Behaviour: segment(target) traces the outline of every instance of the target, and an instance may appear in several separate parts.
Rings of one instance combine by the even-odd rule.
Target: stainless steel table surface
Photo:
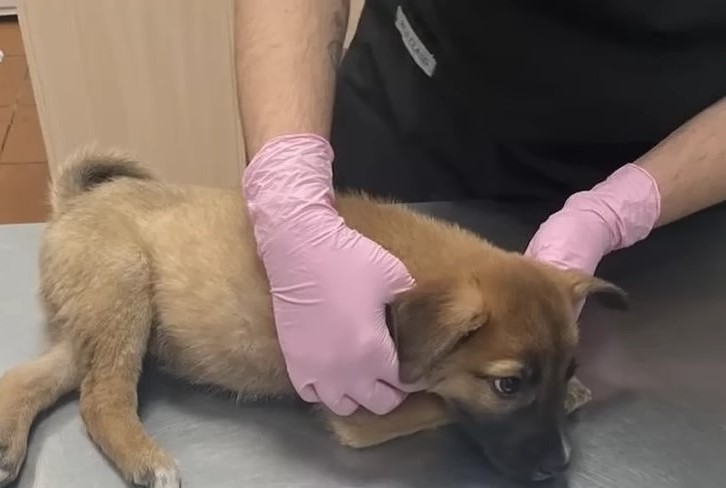
[[[707,488],[726,487],[726,219],[726,209],[714,209],[654,233],[649,240],[605,259],[600,274],[617,282],[631,293],[632,308],[625,313],[604,310],[592,301],[582,315],[581,378],[594,390],[595,400],[572,420],[572,430],[576,448],[573,465],[566,477],[543,486],[635,488]],[[354,451],[338,446],[299,404],[236,405],[228,399],[196,391],[153,370],[153,366],[146,371],[140,389],[142,420],[151,434],[180,461],[185,488],[240,487],[504,487],[522,486],[498,477],[461,433],[452,428],[421,434],[366,451]],[[29,456],[16,488],[110,488],[126,486],[89,440],[79,418],[76,397],[70,397],[37,421],[31,437]],[[42,348],[43,318],[35,300],[37,248],[42,225],[0,226],[0,372],[37,354]],[[479,204],[441,204],[419,205],[422,210],[460,222],[505,247],[522,250],[535,227],[515,209]]]

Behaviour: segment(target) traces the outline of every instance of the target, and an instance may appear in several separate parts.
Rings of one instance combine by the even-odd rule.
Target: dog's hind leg
[[[33,421],[41,411],[53,405],[62,396],[78,388],[80,380],[80,375],[74,360],[71,346],[67,343],[61,342],[52,346],[45,354],[34,360],[20,365],[6,372],[0,379],[0,486],[5,486],[17,477],[26,455],[28,438]]]
[[[180,486],[180,476],[176,464],[145,431],[137,412],[138,404],[137,389],[152,324],[152,306],[148,284],[136,281],[127,283],[114,283],[113,292],[96,303],[107,306],[96,318],[104,321],[104,325],[89,337],[88,351],[89,367],[81,385],[80,406],[81,414],[89,434],[100,449],[114,464],[126,480],[140,486],[151,488],[176,488]]]

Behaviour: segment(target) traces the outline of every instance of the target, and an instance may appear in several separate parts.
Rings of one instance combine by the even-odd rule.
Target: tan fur
[[[148,354],[159,360],[165,369],[192,382],[217,386],[251,399],[294,395],[277,341],[266,277],[258,257],[244,202],[237,192],[166,184],[153,179],[143,167],[116,153],[85,152],[72,157],[52,189],[55,212],[44,233],[40,255],[41,299],[47,318],[51,347],[45,355],[6,373],[0,381],[0,467],[7,473],[6,482],[16,477],[25,454],[29,427],[36,415],[66,392],[80,390],[80,410],[89,434],[127,480],[148,487],[178,486],[178,472],[173,460],[147,435],[138,417],[136,389],[143,358]],[[475,374],[515,363],[532,347],[566,351],[576,346],[573,305],[579,294],[604,286],[578,274],[567,274],[495,247],[468,231],[418,214],[402,206],[373,201],[363,196],[340,196],[336,205],[348,224],[399,256],[418,282],[416,289],[401,298],[395,309],[397,342],[402,358],[402,375],[425,378],[429,392],[411,395],[399,409],[382,418],[362,411],[345,418],[330,416],[330,427],[342,443],[359,448],[449,423],[441,398],[461,400],[487,411],[506,411],[514,407],[474,386]],[[102,183],[87,192],[80,174],[92,160],[114,166],[129,164],[128,177]],[[467,335],[466,345],[454,347]]]
[[[484,368],[487,374],[491,376],[504,377],[515,375],[520,371],[521,371],[524,366],[521,362],[515,359],[503,359],[501,360],[497,360],[485,365]]]

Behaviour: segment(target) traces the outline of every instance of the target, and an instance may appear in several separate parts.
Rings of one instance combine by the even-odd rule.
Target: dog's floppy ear
[[[621,310],[627,310],[629,306],[628,294],[622,289],[616,285],[607,281],[576,270],[569,270],[565,272],[572,295],[574,303],[580,303],[591,295],[597,296],[598,300],[605,306]]]
[[[440,282],[416,285],[414,289],[399,296],[389,309],[389,325],[397,350],[400,366],[400,380],[405,383],[413,383],[421,379],[430,369],[468,336],[477,330],[487,321],[488,315],[482,303],[482,296],[475,283],[460,285]]]

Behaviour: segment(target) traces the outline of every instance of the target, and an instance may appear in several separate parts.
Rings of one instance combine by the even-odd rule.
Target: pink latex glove
[[[275,138],[267,143],[254,158],[244,173],[243,184],[260,256],[265,266],[272,294],[275,323],[290,379],[301,398],[310,403],[321,402],[338,415],[350,415],[360,406],[378,414],[387,413],[401,403],[409,386],[399,384],[397,355],[385,321],[385,303],[390,303],[396,295],[411,288],[414,282],[402,262],[374,242],[348,227],[335,209],[332,176],[333,151],[327,140],[316,135],[302,134]]]
[[[656,182],[646,170],[636,164],[626,164],[590,190],[574,194],[566,202],[562,209],[549,217],[540,227],[528,245],[524,254],[565,269],[577,269],[593,275],[602,258],[612,251],[627,247],[647,237],[656,223],[660,213],[660,196]]]

